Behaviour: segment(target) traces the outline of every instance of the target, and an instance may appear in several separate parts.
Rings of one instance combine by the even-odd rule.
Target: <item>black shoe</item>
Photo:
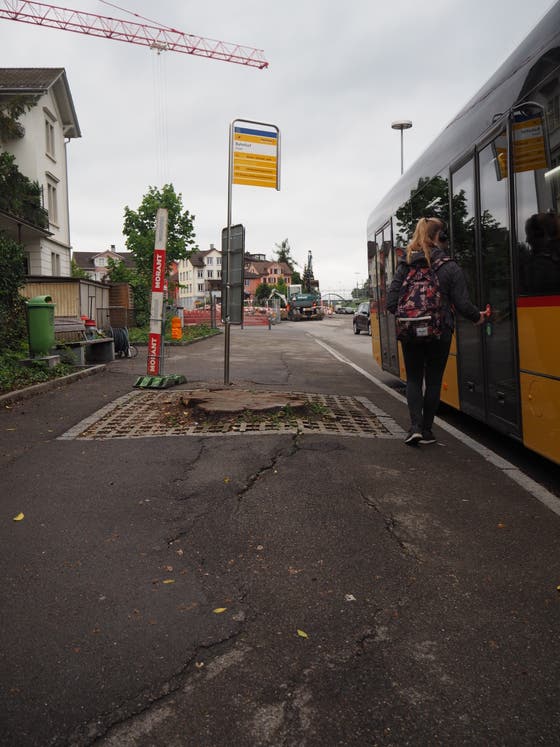
[[[419,441],[420,444],[424,444],[424,445],[436,443],[436,439],[433,434],[431,430],[424,430]]]
[[[422,438],[422,434],[419,430],[415,428],[411,428],[408,432],[404,442],[408,445],[416,445],[420,442]]]

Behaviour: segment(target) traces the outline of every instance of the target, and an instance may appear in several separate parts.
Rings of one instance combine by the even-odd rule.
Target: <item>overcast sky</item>
[[[367,278],[366,226],[368,215],[400,175],[400,133],[391,129],[392,120],[411,119],[414,127],[403,135],[405,168],[411,164],[552,6],[551,0],[386,0],[282,0],[276,3],[259,0],[158,0],[123,0],[110,6],[97,0],[60,0],[55,4],[96,14],[144,22],[114,5],[181,31],[262,49],[270,67],[263,70],[171,52],[160,55],[144,47],[0,19],[0,67],[65,67],[83,137],[68,144],[72,247],[77,251],[127,250],[122,233],[124,205],[137,209],[149,186],[170,182],[182,195],[184,207],[194,214],[198,247],[220,246],[221,231],[227,221],[228,132],[231,120],[241,118],[276,124],[281,132],[281,190],[241,186],[233,187],[233,222],[246,226],[246,250],[274,257],[275,245],[287,238],[301,272],[311,249],[314,273],[323,291],[347,292]]]

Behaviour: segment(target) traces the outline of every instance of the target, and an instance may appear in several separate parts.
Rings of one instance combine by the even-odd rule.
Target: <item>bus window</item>
[[[518,142],[514,137],[514,157],[517,219],[518,285],[520,295],[554,295],[560,293],[560,220],[558,216],[558,187],[560,183],[560,168],[556,165],[560,159],[560,147],[557,142],[558,138],[551,137],[552,166],[548,168],[545,153],[545,119],[539,114],[533,114],[531,120],[526,113],[525,120],[514,122],[514,131],[528,121],[533,124],[535,137],[533,139],[540,147],[533,146],[536,155],[529,159],[523,152],[522,147],[523,141]]]

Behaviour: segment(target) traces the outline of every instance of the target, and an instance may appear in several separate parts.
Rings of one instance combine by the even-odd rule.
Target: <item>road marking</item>
[[[515,482],[557,515],[560,516],[560,499],[520,470],[513,464],[441,419],[436,417],[435,421],[436,425],[477,453],[500,470],[509,478]],[[403,404],[403,397],[380,380],[328,345],[317,338],[313,339],[339,361],[349,366],[394,398]]]

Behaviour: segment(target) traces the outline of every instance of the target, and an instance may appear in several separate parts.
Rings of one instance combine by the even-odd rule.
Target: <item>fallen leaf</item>
[[[7,428],[4,430],[9,431],[14,431],[17,429],[15,428]]]
[[[498,528],[502,529],[506,527],[506,525],[504,523],[500,522],[497,524],[497,528]]]
[[[198,669],[200,669],[204,667],[204,662],[195,662],[195,667]]]
[[[13,521],[22,521],[24,518],[24,513],[20,512],[19,514],[13,517]]]
[[[225,477],[224,479],[224,483],[229,483],[231,480],[231,478],[229,477]]]
[[[346,594],[345,597],[345,601],[349,602],[356,601],[356,597],[352,594]]]
[[[163,579],[163,584],[171,584],[175,583],[175,580],[173,579],[165,579],[164,581]]]
[[[215,608],[213,611],[213,613],[217,614],[221,614],[227,610],[227,608],[223,607],[218,607],[220,608]]]
[[[309,637],[307,633],[304,631],[300,629],[297,629],[297,633],[299,637],[306,638],[306,639]]]

